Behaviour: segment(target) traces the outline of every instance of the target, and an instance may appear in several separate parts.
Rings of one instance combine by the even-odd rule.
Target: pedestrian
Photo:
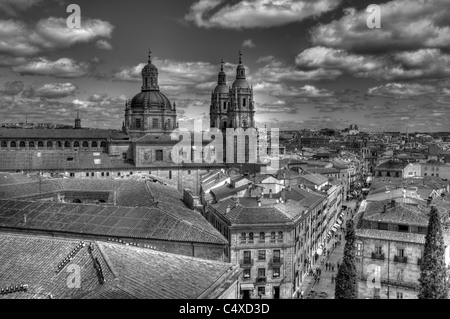
[[[316,282],[320,283],[320,276],[318,276],[318,281]]]
[[[328,262],[326,262],[325,267],[326,267],[326,271],[328,271],[328,264],[329,266]]]
[[[334,262],[332,265],[332,272],[334,272]]]

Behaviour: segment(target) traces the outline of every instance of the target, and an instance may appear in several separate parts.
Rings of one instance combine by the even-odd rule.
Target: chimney
[[[391,208],[394,208],[396,203],[394,199],[392,199],[391,202]]]
[[[26,224],[27,222],[27,214],[24,214],[23,219],[23,223]]]
[[[431,203],[432,200],[429,198],[427,200],[427,207],[430,207]]]
[[[230,211],[231,210],[231,206],[228,204],[226,208],[226,213],[228,214]]]

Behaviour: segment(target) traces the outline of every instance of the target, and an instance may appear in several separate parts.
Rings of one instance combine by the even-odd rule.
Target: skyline
[[[68,1],[59,0],[47,1],[35,0],[0,0],[0,115],[3,122],[21,122],[27,114],[29,122],[54,122],[71,125],[79,110],[84,127],[121,129],[126,101],[140,91],[140,71],[146,63],[149,47],[159,74],[161,91],[176,105],[181,128],[196,119],[209,119],[210,95],[217,82],[221,59],[224,59],[228,85],[234,81],[239,49],[243,51],[243,62],[247,68],[247,76],[255,92],[257,124],[284,129],[299,129],[344,128],[356,123],[362,131],[443,131],[450,127],[450,23],[447,18],[450,14],[450,4],[444,0],[428,1],[340,1],[336,0],[302,1],[281,0],[274,4],[265,0],[243,1],[200,0],[177,3],[164,1],[108,1],[107,6],[98,2],[76,1],[81,8],[81,29],[69,29],[66,25]],[[366,24],[368,14],[364,11],[369,4],[379,4],[381,8],[381,29],[369,29]]]

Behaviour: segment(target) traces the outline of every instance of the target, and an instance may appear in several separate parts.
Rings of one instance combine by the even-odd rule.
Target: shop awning
[[[253,290],[255,288],[254,285],[254,284],[247,283],[243,283],[242,285],[241,283],[241,290]]]

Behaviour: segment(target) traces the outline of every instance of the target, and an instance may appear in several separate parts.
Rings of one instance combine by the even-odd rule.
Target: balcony
[[[407,263],[407,257],[403,257],[397,256],[395,254],[394,258],[394,262],[401,263]]]
[[[266,277],[257,277],[256,280],[256,284],[266,284],[267,280]]]
[[[252,267],[254,263],[254,260],[252,259],[241,259],[240,261],[240,265],[243,269],[244,268]]]
[[[372,253],[372,259],[375,260],[384,260],[385,258],[385,257],[384,253],[378,253],[380,254],[373,252]]]
[[[269,267],[271,268],[276,267],[274,268],[280,267],[283,263],[283,258],[271,258],[269,261]]]

